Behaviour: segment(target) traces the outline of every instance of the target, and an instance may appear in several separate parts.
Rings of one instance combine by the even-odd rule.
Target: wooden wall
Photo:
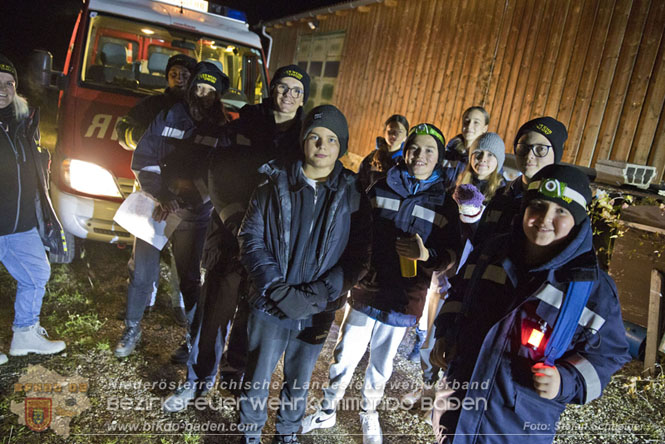
[[[395,112],[405,114],[412,124],[424,121],[435,123],[449,139],[460,132],[462,111],[472,105],[483,105],[491,114],[490,130],[501,134],[511,152],[513,139],[520,124],[533,117],[550,114],[565,123],[570,133],[563,161],[591,167],[600,159],[620,160],[656,166],[661,181],[665,171],[665,0],[389,0],[385,3],[319,16],[320,23],[315,33],[344,31],[346,35],[338,80],[333,101],[346,115],[350,125],[350,151],[361,156],[370,151],[386,117]],[[312,32],[302,20],[268,28],[274,39],[270,68],[295,62],[297,35]]]

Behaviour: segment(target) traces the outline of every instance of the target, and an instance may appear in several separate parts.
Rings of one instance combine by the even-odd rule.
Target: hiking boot
[[[336,410],[327,410],[319,409],[314,413],[304,418],[302,425],[302,434],[305,434],[315,429],[325,428],[329,428],[335,426],[336,422]]]
[[[8,362],[8,358],[7,357],[4,353],[0,352],[0,365],[4,364]]]
[[[181,364],[187,363],[191,351],[191,347],[188,340],[186,340],[177,348],[171,356],[171,362]]]
[[[421,385],[413,391],[406,394],[401,397],[401,402],[405,407],[409,409],[411,408],[424,397],[427,398],[427,397],[433,401],[435,396],[435,384],[421,383]]]
[[[134,350],[138,344],[141,338],[142,332],[139,322],[130,322],[126,321],[126,326],[120,340],[115,349],[115,356],[120,358],[129,356]]]
[[[421,348],[425,341],[427,336],[427,330],[422,330],[416,327],[414,331],[415,339],[413,347],[407,359],[414,362],[418,362],[420,359],[420,352]]]
[[[274,435],[273,440],[272,439],[271,444],[281,444],[285,443],[290,444],[299,444],[300,442],[298,439],[297,434],[293,433],[294,434],[284,435]]]
[[[380,425],[379,420],[378,412],[375,411],[371,412],[360,412],[360,416],[363,433],[363,444],[382,444],[382,434]]]
[[[190,401],[194,400],[197,396],[197,390],[195,384],[186,384],[186,385],[177,389],[176,392],[165,400],[162,407],[164,411],[172,413],[182,411],[186,409]]]
[[[46,330],[37,323],[31,326],[20,328],[14,328],[14,332],[11,343],[9,354],[12,356],[23,356],[29,353],[44,354],[53,354],[63,351],[66,347],[65,341],[55,341],[49,340]]]

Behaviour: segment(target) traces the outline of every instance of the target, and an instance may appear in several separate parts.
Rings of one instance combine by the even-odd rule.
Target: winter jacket
[[[488,202],[486,207],[475,231],[473,238],[473,246],[479,246],[495,235],[502,234],[510,232],[512,222],[515,216],[521,213],[521,203],[524,192],[524,188],[521,176],[508,183],[505,187],[498,190],[493,198]]]
[[[209,217],[212,206],[207,198],[206,167],[211,151],[225,145],[220,126],[204,123],[196,123],[191,117],[186,103],[178,102],[171,109],[160,112],[141,139],[133,155],[131,167],[137,177],[142,189],[161,202],[178,200],[184,208],[179,209],[177,214],[187,220],[192,220]]]
[[[128,113],[119,120],[116,126],[116,131],[119,141],[124,148],[130,150],[134,150],[142,136],[160,112],[168,110],[176,103],[181,100],[181,97],[173,92],[169,87],[163,92],[165,93],[149,96],[144,98],[135,105]]]
[[[432,181],[421,181],[417,191],[413,191],[413,180],[408,177],[406,166],[403,162],[389,170],[386,178],[382,179],[371,188],[368,195],[372,205],[374,223],[371,267],[367,275],[351,293],[351,303],[354,308],[381,322],[397,326],[414,326],[422,314],[433,270],[449,265],[457,259],[460,248],[460,231],[457,205],[445,191],[444,180],[439,174]],[[417,261],[417,275],[411,279],[402,277],[395,242],[398,237],[419,234],[431,255],[427,262]]]
[[[0,189],[2,193],[0,200],[0,236],[27,231],[36,226],[47,251],[56,254],[63,254],[67,248],[63,230],[52,206],[48,191],[48,172],[50,157],[48,151],[39,146],[39,110],[31,109],[26,117],[17,119],[13,114],[0,125]],[[4,109],[3,116],[10,110]]]
[[[387,151],[379,149],[375,149],[366,156],[362,161],[359,167],[358,174],[358,180],[365,191],[368,191],[378,181],[386,176],[389,169],[399,163],[403,156],[403,152],[401,149],[391,153]]]
[[[238,248],[236,237],[252,193],[264,177],[259,172],[259,167],[272,160],[276,160],[281,166],[302,156],[299,140],[303,108],[299,108],[293,123],[286,131],[278,131],[269,100],[260,104],[244,106],[240,111],[239,118],[224,126],[225,139],[229,145],[214,152],[211,157],[208,173],[208,188],[216,213],[207,234],[203,257],[204,268],[210,270],[237,256]]]
[[[446,377],[456,390],[453,396],[461,401],[465,397],[471,408],[446,411],[440,418],[440,424],[456,434],[452,443],[498,442],[513,443],[552,443],[558,418],[568,403],[585,404],[599,397],[613,374],[630,360],[615,285],[610,277],[599,269],[592,246],[591,224],[586,219],[563,251],[543,265],[530,268],[523,263],[522,247],[526,241],[520,224],[515,224],[512,232],[495,238],[488,242],[482,252],[475,251],[454,281],[451,291],[436,320],[436,335],[456,344],[457,353],[450,364]],[[558,396],[552,400],[541,398],[533,388],[531,366],[544,360],[544,352],[570,282],[593,281],[591,292],[572,339],[564,354],[554,362],[561,376],[561,387]],[[544,325],[544,337],[537,348],[526,344],[534,327],[540,330]]]
[[[296,195],[310,191],[303,174],[301,160],[284,167],[278,166],[276,161],[266,164],[261,170],[269,179],[254,192],[240,230],[239,237],[241,261],[249,273],[252,284],[249,300],[257,313],[285,328],[299,330],[319,324],[330,324],[334,317],[334,311],[345,303],[344,295],[364,274],[368,267],[371,242],[371,210],[366,197],[358,185],[355,174],[343,167],[339,161],[326,182],[318,185],[325,188],[327,199],[321,219],[320,237],[311,239],[310,252],[316,252],[316,265],[307,267],[294,261],[292,226],[299,225],[303,215],[295,211],[292,203],[298,200]],[[269,301],[278,302],[278,306],[283,312],[300,311],[298,316],[283,319],[267,314],[267,306]],[[282,291],[286,286],[291,290],[287,297],[279,302],[271,299],[272,291],[278,288]],[[301,207],[300,212],[308,210]]]

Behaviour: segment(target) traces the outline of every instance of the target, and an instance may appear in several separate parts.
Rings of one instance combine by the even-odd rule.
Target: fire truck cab
[[[167,84],[165,69],[168,58],[179,52],[200,60],[213,60],[221,63],[231,82],[231,88],[223,98],[226,108],[233,113],[246,104],[259,103],[267,94],[267,75],[259,36],[251,31],[245,21],[206,12],[208,2],[197,0],[86,0],[75,25],[62,73],[55,73],[61,89],[58,108],[58,133],[51,174],[51,194],[55,208],[64,228],[70,248],[67,257],[51,259],[57,262],[68,262],[73,259],[75,238],[88,239],[112,243],[131,243],[132,236],[112,220],[122,200],[134,190],[134,176],[130,168],[132,152],[122,149],[115,131],[116,124],[142,97],[163,92]],[[51,60],[42,61],[46,79],[50,73]]]

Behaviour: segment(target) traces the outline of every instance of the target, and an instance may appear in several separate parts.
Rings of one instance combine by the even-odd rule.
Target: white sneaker
[[[406,394],[401,397],[401,403],[408,409],[410,409],[424,397],[429,398],[433,401],[435,396],[434,384],[421,383],[421,385],[413,391]]]
[[[363,444],[382,444],[382,434],[380,425],[379,420],[378,412],[375,411],[371,412],[360,412],[360,416],[363,433]]]
[[[52,341],[47,339],[48,335],[45,329],[37,323],[29,327],[15,329],[12,339],[9,354],[12,356],[23,356],[29,353],[44,354],[52,354],[60,352],[66,348],[65,341]]]
[[[324,428],[329,428],[335,426],[336,422],[336,412],[334,411],[329,414],[325,413],[321,408],[314,413],[308,416],[303,420],[302,425],[302,434],[305,434],[315,429]]]
[[[0,365],[4,364],[9,361],[8,360],[7,356],[3,353],[0,352]]]

